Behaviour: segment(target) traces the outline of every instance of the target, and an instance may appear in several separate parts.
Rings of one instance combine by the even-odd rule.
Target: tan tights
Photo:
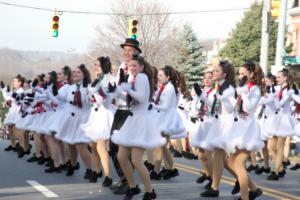
[[[15,128],[14,127],[16,126],[12,125],[9,125],[8,128],[9,137],[11,144],[11,145],[14,149],[16,146],[16,133],[14,132]]]
[[[282,163],[284,155],[284,147],[286,139],[286,137],[273,137],[271,141],[269,146],[272,152],[272,157],[275,162],[275,172],[277,176],[281,170],[282,171],[284,169]]]
[[[200,162],[203,167],[205,175],[209,177],[212,177],[213,171],[212,153],[214,152],[210,151],[206,151],[200,148],[199,150],[198,157]]]
[[[143,183],[146,192],[152,192],[152,188],[150,179],[148,171],[145,166],[142,162],[143,154],[144,156],[145,149],[133,147],[131,148],[120,146],[119,147],[118,158],[121,168],[128,183],[130,188],[134,188],[137,186],[136,185],[133,174],[133,168],[129,160],[129,156],[131,155],[131,161],[134,167],[138,172]]]
[[[164,159],[165,165],[167,169],[173,169],[173,166],[174,164],[172,156],[168,148],[166,143],[164,146],[157,148],[156,147],[155,154],[155,166],[154,171],[157,173],[159,173],[161,165],[162,159]]]
[[[111,177],[110,176],[110,168],[109,157],[108,152],[106,148],[106,140],[99,140],[97,143],[97,151],[101,161],[105,176]],[[101,166],[97,167],[100,168],[100,167]]]
[[[249,176],[248,175],[245,166],[246,163],[248,158],[249,158],[250,152],[242,150],[238,150],[235,154],[229,156],[229,166],[236,172],[240,186],[240,189],[241,199],[246,200],[250,199],[249,198],[248,194],[249,195],[248,189],[249,187],[251,191],[255,191],[257,189],[256,187]]]

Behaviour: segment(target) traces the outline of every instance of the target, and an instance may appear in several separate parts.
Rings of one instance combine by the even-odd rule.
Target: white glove
[[[242,87],[237,87],[236,91],[237,91],[238,94],[247,93],[248,92],[248,88],[246,85]]]

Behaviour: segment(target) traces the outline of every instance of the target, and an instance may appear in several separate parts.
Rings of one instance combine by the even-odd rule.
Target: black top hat
[[[138,40],[132,38],[128,38],[124,41],[126,42],[120,45],[122,49],[123,48],[125,47],[123,46],[129,46],[133,47],[137,50],[138,50],[139,53],[142,53],[142,51],[139,47],[139,43]]]

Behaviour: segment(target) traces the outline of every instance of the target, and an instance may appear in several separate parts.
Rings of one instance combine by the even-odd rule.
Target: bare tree
[[[150,64],[159,67],[161,67],[166,64],[172,64],[171,59],[174,47],[176,43],[176,33],[177,31],[170,18],[169,14],[170,10],[160,2],[159,3],[155,0],[116,0],[111,6],[112,13],[119,15],[111,15],[108,22],[104,27],[100,26],[96,27],[97,37],[91,43],[91,54],[95,56],[102,55],[109,55],[114,63],[119,64],[122,62],[122,57],[120,49],[120,44],[127,38],[128,26],[128,20],[135,15],[138,21],[138,27],[137,38],[140,43],[140,47],[143,52],[142,54]]]

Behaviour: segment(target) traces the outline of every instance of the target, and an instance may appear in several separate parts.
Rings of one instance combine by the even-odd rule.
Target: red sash
[[[159,89],[157,96],[157,97],[154,103],[157,105],[159,103],[160,99],[160,97],[162,93],[165,88],[165,84],[162,84]]]

